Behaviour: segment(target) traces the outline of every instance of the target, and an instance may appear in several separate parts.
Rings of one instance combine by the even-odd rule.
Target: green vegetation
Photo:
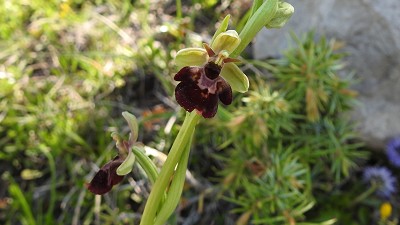
[[[227,154],[222,158],[226,165],[222,171],[225,177],[224,184],[230,196],[228,199],[241,206],[236,210],[244,215],[253,215],[253,224],[277,224],[298,222],[304,219],[304,215],[319,200],[314,197],[314,192],[321,191],[327,195],[356,169],[358,164],[368,156],[357,141],[353,126],[343,114],[351,108],[353,97],[349,89],[350,81],[339,78],[337,73],[341,66],[341,55],[332,52],[333,43],[328,43],[324,38],[315,42],[313,32],[301,40],[295,38],[297,46],[287,51],[282,59],[253,63],[271,71],[272,77],[267,80],[260,75],[251,86],[253,90],[238,103],[239,109],[229,115],[230,119],[226,124],[230,129],[223,126],[221,131],[232,133],[230,140],[232,149],[224,150]],[[326,224],[331,224],[336,217],[328,218]]]

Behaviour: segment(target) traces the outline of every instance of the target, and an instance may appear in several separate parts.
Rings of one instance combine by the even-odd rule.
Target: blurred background
[[[346,53],[347,71],[355,73],[355,83],[352,87],[359,93],[357,99],[361,104],[357,105],[351,114],[359,124],[358,129],[363,140],[370,146],[376,148],[382,148],[389,139],[400,134],[400,85],[400,30],[399,15],[400,5],[396,0],[373,1],[369,0],[354,0],[346,1],[334,0],[316,1],[312,0],[302,1],[289,1],[295,7],[296,12],[286,26],[276,32],[269,32],[265,30],[259,35],[254,48],[254,54],[256,58],[262,58],[279,55],[289,44],[287,36],[289,30],[299,35],[310,30],[311,28],[315,30],[317,35],[325,35],[336,40],[343,45],[342,51]]]
[[[220,105],[216,118],[202,120],[197,129],[189,163],[190,172],[178,208],[167,224],[346,224],[398,224],[399,217],[400,125],[400,50],[400,2],[393,0],[378,1],[362,0],[291,1],[296,13],[283,29],[264,29],[242,55],[240,66],[251,81],[250,91],[244,94],[234,93],[234,103],[228,107]],[[0,224],[10,225],[91,224],[138,224],[151,188],[148,180],[139,166],[107,195],[97,197],[86,190],[86,185],[102,165],[118,154],[110,133],[117,132],[127,138],[129,128],[120,113],[128,111],[137,116],[140,123],[139,141],[161,153],[151,156],[158,165],[168,151],[183,121],[184,112],[175,101],[173,76],[177,71],[173,59],[177,51],[186,47],[200,47],[210,41],[219,23],[227,14],[231,15],[230,28],[240,32],[248,17],[252,0],[146,0],[95,0],[91,1],[73,0],[0,0]]]

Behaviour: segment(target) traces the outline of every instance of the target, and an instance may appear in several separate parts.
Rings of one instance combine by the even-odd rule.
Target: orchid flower
[[[135,155],[133,154],[131,149],[136,146],[140,145],[140,143],[137,143],[138,131],[138,125],[135,117],[127,112],[123,112],[122,115],[127,121],[131,131],[130,136],[128,141],[122,140],[118,134],[114,133],[111,135],[116,142],[116,146],[118,150],[118,155],[110,161],[100,168],[91,181],[87,186],[89,191],[95,194],[102,195],[110,191],[114,185],[118,184],[123,180],[124,176],[130,172],[135,161]]]
[[[236,31],[232,30],[228,30],[219,34],[211,45],[204,44],[204,48],[188,48],[180,50],[176,55],[175,62],[181,69],[174,77],[175,81],[180,81],[175,90],[175,96],[177,101],[186,111],[191,112],[195,109],[205,118],[211,118],[215,116],[218,106],[218,99],[225,105],[231,104],[232,100],[232,89],[239,92],[246,92],[249,87],[249,81],[247,77],[234,62],[240,61],[233,58],[229,58],[229,54],[240,44],[240,38]]]

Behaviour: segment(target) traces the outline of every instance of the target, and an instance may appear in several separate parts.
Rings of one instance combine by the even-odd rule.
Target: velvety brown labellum
[[[116,171],[118,167],[122,164],[123,160],[118,156],[111,161],[104,165],[95,175],[91,182],[87,185],[88,190],[95,194],[102,195],[110,191],[114,185],[115,185],[121,182],[124,176],[121,176],[117,175]]]
[[[203,117],[208,118],[214,117],[217,111],[218,105],[218,99],[220,99],[223,104],[229,105],[232,101],[232,90],[230,86],[223,78],[219,76],[221,69],[222,68],[213,62],[209,62],[202,67],[184,67],[175,75],[174,79],[177,81],[181,81],[177,86],[175,90],[175,96],[178,103],[187,111],[191,112],[195,109],[199,111]]]

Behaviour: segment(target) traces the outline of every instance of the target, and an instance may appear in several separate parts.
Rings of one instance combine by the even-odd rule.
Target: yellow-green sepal
[[[216,54],[217,52],[217,54],[223,50],[227,51],[229,53],[233,52],[237,47],[240,43],[241,39],[239,37],[238,33],[234,30],[229,30],[224,32],[223,32],[218,35],[213,42],[212,41],[211,47]]]
[[[221,71],[220,76],[222,76],[230,85],[233,90],[236,91],[243,93],[248,91],[249,85],[249,81],[247,77],[240,69],[236,64],[232,63],[225,63]]]
[[[208,60],[208,56],[207,51],[203,48],[186,48],[179,51],[178,51],[176,56],[175,57],[175,64],[176,64],[178,68],[182,68],[186,66],[200,66],[204,65],[207,61]]]
[[[116,171],[117,175],[122,176],[123,176],[131,172],[133,167],[133,165],[135,161],[135,156],[130,149],[128,155],[126,158],[122,163],[117,169]]]

